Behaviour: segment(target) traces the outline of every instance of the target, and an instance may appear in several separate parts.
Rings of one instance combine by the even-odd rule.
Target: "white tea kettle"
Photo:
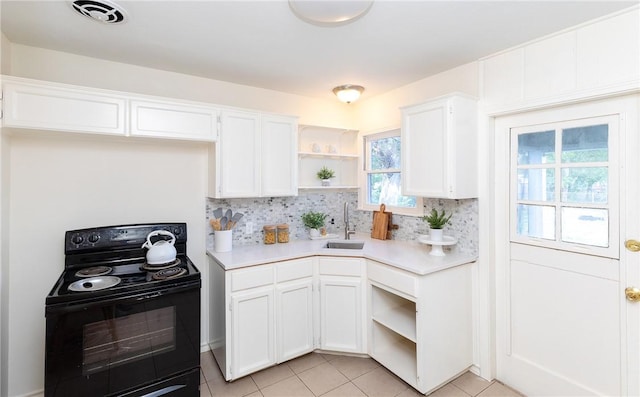
[[[170,263],[176,259],[177,252],[174,246],[175,242],[175,237],[171,232],[163,230],[157,230],[148,234],[146,242],[142,246],[142,248],[148,248],[146,255],[146,260],[149,265],[158,265]],[[151,241],[151,237],[158,235],[163,235],[171,237],[171,240],[159,240],[152,244]]]

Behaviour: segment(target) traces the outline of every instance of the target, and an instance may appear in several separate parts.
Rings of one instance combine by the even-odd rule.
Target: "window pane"
[[[608,167],[579,167],[577,168],[562,168],[562,201],[574,203],[608,203]]]
[[[562,225],[562,241],[604,247],[609,247],[608,237],[609,233],[608,226],[608,210],[604,209],[574,208],[566,207],[561,209],[562,219],[561,221]]]
[[[543,132],[528,133],[518,135],[518,165],[535,164],[545,164],[555,162],[555,131],[545,131]]]
[[[608,161],[608,125],[600,125],[574,128],[562,130],[562,163]]]
[[[400,173],[372,173],[368,174],[368,204],[374,204],[376,205],[384,203],[385,205],[412,208],[416,208],[416,198],[412,196],[403,196],[400,192]]]
[[[555,169],[518,169],[518,194],[517,196],[518,200],[552,201],[554,200],[555,184]]]
[[[532,205],[517,205],[517,234],[524,236],[555,240],[555,207]]]
[[[370,142],[371,153],[370,154],[371,170],[394,169],[399,169],[401,160],[400,153],[401,153],[400,144],[400,137],[389,137],[385,138],[372,140]]]

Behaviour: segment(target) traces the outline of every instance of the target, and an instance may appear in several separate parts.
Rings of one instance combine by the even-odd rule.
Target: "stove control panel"
[[[187,228],[186,223],[165,223],[161,224],[121,225],[67,231],[65,235],[65,254],[73,254],[80,253],[84,251],[95,251],[134,248],[140,248],[146,240],[149,233],[158,230],[163,230],[171,232],[176,237],[176,243],[186,243],[187,239]],[[161,236],[152,237],[152,244],[161,239],[171,239],[167,236]]]

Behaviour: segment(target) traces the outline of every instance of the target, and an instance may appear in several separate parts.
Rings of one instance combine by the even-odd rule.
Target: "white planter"
[[[310,229],[310,235],[312,238],[319,237],[320,235],[320,231],[317,229]]]
[[[324,186],[330,186],[330,179],[322,179],[321,181],[321,185]]]
[[[442,241],[443,239],[443,229],[430,229],[430,234],[429,236],[430,240],[435,241]]]

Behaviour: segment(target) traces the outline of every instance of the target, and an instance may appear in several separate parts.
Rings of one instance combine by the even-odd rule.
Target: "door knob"
[[[640,289],[635,287],[628,287],[625,289],[625,293],[627,300],[634,302],[640,301]]]
[[[629,251],[636,252],[640,251],[640,242],[635,240],[629,240],[625,241],[625,246]]]

